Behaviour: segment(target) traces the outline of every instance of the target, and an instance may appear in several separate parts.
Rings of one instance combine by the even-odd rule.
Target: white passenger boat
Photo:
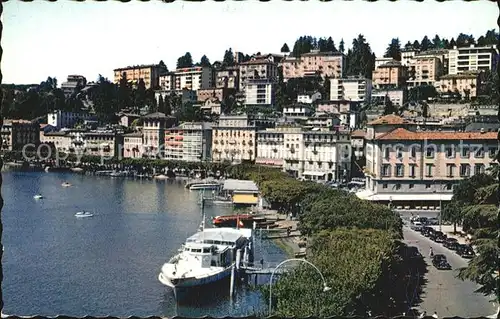
[[[64,182],[60,185],[64,187],[69,187],[73,185],[67,182]]]
[[[231,276],[232,268],[244,262],[252,261],[253,257],[253,238],[251,229],[222,228],[205,228],[203,221],[201,230],[187,239],[180,252],[173,257],[166,263],[162,267],[158,278],[161,283],[173,289],[175,297],[178,301],[186,298],[188,299],[194,297],[193,294],[197,289],[206,289],[209,285],[217,283]]]
[[[41,194],[37,194],[32,197],[35,199],[43,199],[44,198]]]
[[[80,212],[77,212],[75,215],[75,217],[80,218],[84,218],[93,217],[94,215],[92,213],[84,211]]]

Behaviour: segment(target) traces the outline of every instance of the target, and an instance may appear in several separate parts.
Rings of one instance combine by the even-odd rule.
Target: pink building
[[[317,50],[304,54],[298,58],[292,57],[287,57],[282,61],[283,69],[283,75],[285,80],[292,78],[300,78],[310,76],[317,76],[333,78],[341,78],[343,74],[345,66],[345,56],[339,52],[320,52]]]

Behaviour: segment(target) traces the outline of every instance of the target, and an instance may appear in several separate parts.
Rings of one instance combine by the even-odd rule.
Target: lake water
[[[2,192],[5,203],[2,212],[4,254],[3,259],[3,292],[4,306],[3,313],[11,315],[38,315],[47,316],[66,315],[78,317],[87,315],[100,316],[201,316],[208,315],[217,317],[250,315],[259,309],[265,310],[266,303],[261,297],[259,292],[249,288],[240,288],[232,302],[226,297],[207,303],[184,306],[177,305],[172,292],[158,281],[157,277],[161,267],[177,250],[187,237],[195,233],[201,223],[201,214],[198,202],[199,193],[186,190],[180,182],[144,181],[115,178],[53,173],[17,172],[3,172]],[[275,262],[286,258],[284,253],[270,242],[264,241],[257,247],[266,261]],[[207,217],[231,213],[231,208],[214,207],[207,206],[206,211]],[[94,212],[94,218],[78,219],[73,215],[82,209]],[[66,188],[60,187],[63,181],[69,181],[73,186]],[[41,200],[32,199],[36,193],[41,193],[45,198]]]

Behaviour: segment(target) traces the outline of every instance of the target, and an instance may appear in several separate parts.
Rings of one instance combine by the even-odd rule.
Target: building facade
[[[439,81],[434,84],[438,93],[443,93],[456,92],[460,94],[463,99],[469,99],[477,97],[478,86],[480,82],[479,77],[479,73],[474,71],[470,71],[457,74],[449,74],[441,77]]]
[[[165,159],[168,160],[192,162],[198,162],[211,160],[212,134],[212,128],[210,123],[190,123],[186,122],[179,125],[165,130]]]
[[[131,133],[123,134],[123,158],[142,158],[144,149],[143,148],[143,134],[140,132],[133,132]]]
[[[455,48],[449,51],[449,55],[448,74],[453,75],[463,72],[470,71],[480,71],[493,70],[496,66],[496,62],[498,53],[495,48],[495,46],[487,46],[477,47],[472,45],[468,47]]]
[[[249,80],[256,79],[268,80],[271,82],[276,83],[278,80],[278,65],[274,61],[273,57],[264,57],[256,56],[258,57],[253,57],[250,61],[244,62],[239,65],[239,90],[244,91],[247,84]]]
[[[58,110],[47,114],[47,123],[59,129],[64,128],[70,128],[74,126],[78,122],[82,122],[89,120],[94,120],[96,119],[94,115],[88,113],[80,112],[79,113],[62,111],[63,110]]]
[[[155,112],[147,115],[143,117],[143,137],[144,153],[146,157],[164,158],[164,153],[165,129],[173,126],[175,122],[175,118],[168,116],[160,112]]]
[[[276,85],[273,81],[266,79],[257,79],[248,79],[245,88],[245,104],[248,105],[269,106],[273,106],[275,102],[275,89]]]
[[[407,80],[407,71],[406,67],[399,62],[395,61],[396,62],[389,62],[378,66],[372,73],[372,82],[374,87],[379,88],[399,88],[405,85]]]
[[[257,155],[256,163],[267,165],[280,166],[285,171],[299,178],[310,180],[316,180],[327,181],[340,180],[348,177],[350,169],[350,140],[348,131],[316,130],[308,130],[301,127],[286,127],[277,127],[273,129],[261,130],[257,133]]]
[[[75,94],[75,89],[78,87],[82,89],[86,86],[87,82],[85,77],[80,75],[68,75],[67,80],[66,82],[61,83],[61,88],[66,98],[70,97],[74,92]]]
[[[396,206],[418,208],[427,207],[438,208],[439,202],[452,200],[454,186],[464,178],[484,172],[489,166],[494,165],[494,156],[498,150],[497,133],[491,132],[420,131],[413,124],[393,116],[387,116],[368,124],[366,138],[366,162],[367,190],[357,196],[370,200],[387,203],[391,202]]]
[[[314,92],[316,93],[298,94],[297,99],[297,103],[306,104],[312,104],[317,101],[322,99],[322,96],[320,92]]]
[[[119,134],[115,132],[109,131],[95,131],[93,132],[88,132],[84,133],[84,146],[86,155],[95,156],[104,156],[108,158],[116,157],[117,158],[123,158],[123,137]]]
[[[114,70],[114,83],[118,84],[123,77],[129,82],[137,82],[141,79],[143,79],[146,88],[157,88],[159,85],[159,77],[168,71],[167,70],[166,66],[158,64],[152,64],[148,65],[142,65],[130,66],[123,68],[119,68]]]
[[[1,127],[2,149],[4,151],[21,151],[25,145],[30,144],[38,145],[40,142],[40,126],[37,121],[19,120],[7,120],[9,119],[3,121],[3,126]]]
[[[40,144],[46,144],[51,146],[58,151],[66,153],[68,152],[72,152],[73,148],[72,139],[68,132],[64,131],[59,131],[55,132],[51,132],[43,133],[40,137]]]
[[[287,57],[282,61],[283,75],[285,81],[292,78],[301,78],[311,76],[320,76],[324,78],[342,78],[345,68],[345,56],[339,52],[319,52],[319,50],[314,50],[309,53],[302,54],[300,57]]]
[[[399,89],[387,89],[385,90],[382,89],[378,90],[373,90],[372,93],[372,100],[371,98],[372,103],[376,103],[383,104],[385,103],[386,99],[389,99],[394,105],[401,106],[405,103],[407,98],[407,94],[405,90]]]
[[[215,73],[215,84],[216,88],[224,88],[233,89],[237,91],[239,90],[239,69],[238,65],[233,67],[227,67],[221,70],[217,70]]]
[[[199,90],[195,93],[197,93],[197,101],[200,102],[204,102],[209,99],[214,99],[214,98],[221,102],[225,100],[228,96],[235,93],[235,89],[223,88],[208,88],[210,89],[205,89]]]
[[[441,61],[438,57],[432,56],[416,56],[410,65],[410,77],[407,83],[409,87],[414,87],[424,85],[434,85],[435,82],[439,80],[443,70]]]
[[[333,79],[330,80],[330,100],[347,100],[357,102],[369,102],[371,98],[372,84],[372,80],[360,77],[347,77],[349,78]]]

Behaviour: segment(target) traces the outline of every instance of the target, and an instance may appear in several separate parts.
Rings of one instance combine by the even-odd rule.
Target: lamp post
[[[327,292],[327,291],[331,290],[331,288],[327,286],[326,280],[321,272],[315,265],[308,261],[304,259],[294,258],[290,259],[288,259],[282,262],[275,267],[271,275],[269,283],[269,316],[273,315],[272,314],[272,288],[273,278],[275,273],[278,268],[287,263],[292,261],[303,262],[313,267],[318,273],[321,277],[323,282],[323,292]]]

